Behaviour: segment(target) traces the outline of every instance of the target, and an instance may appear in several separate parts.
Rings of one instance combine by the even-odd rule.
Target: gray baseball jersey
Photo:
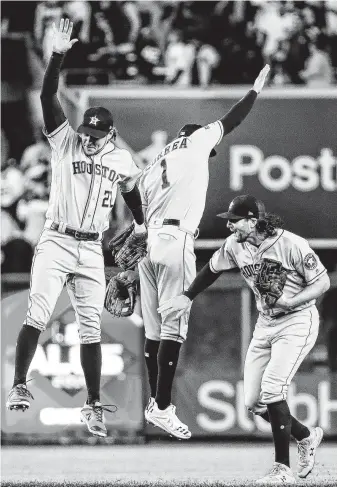
[[[247,242],[241,243],[237,242],[234,235],[229,236],[219,250],[214,253],[210,261],[210,268],[214,273],[239,267],[241,274],[249,286],[254,291],[257,307],[259,312],[266,317],[273,317],[284,310],[277,307],[277,301],[275,308],[269,309],[265,304],[264,299],[254,285],[254,280],[262,259],[267,258],[281,262],[282,266],[287,270],[287,278],[283,292],[287,298],[299,293],[306,286],[313,283],[317,279],[323,275],[326,271],[319,258],[311,248],[305,239],[295,234],[285,230],[279,229],[274,237],[267,238],[259,247],[257,247]],[[291,311],[303,309],[315,304],[315,299],[296,307]]]
[[[241,274],[254,293],[258,310],[260,312],[246,356],[244,372],[244,382],[245,404],[249,409],[258,414],[266,411],[266,404],[284,400],[287,396],[288,386],[302,362],[314,345],[318,334],[319,318],[314,299],[287,311],[277,307],[277,301],[274,308],[269,309],[254,284],[255,277],[263,258],[273,259],[280,262],[287,271],[287,277],[283,292],[286,297],[291,297],[297,294],[305,287],[313,283],[327,272],[315,253],[304,238],[288,231],[279,229],[274,237],[267,238],[258,248],[247,242],[238,243],[233,235],[229,236],[220,249],[214,253],[210,261],[210,268],[214,273],[239,267]]]
[[[102,233],[108,226],[108,218],[116,198],[117,184],[123,192],[132,190],[141,172],[134,163],[128,150],[120,149],[109,141],[96,155],[88,156],[84,153],[79,135],[72,129],[67,119],[63,124],[47,136],[52,149],[51,163],[52,173],[51,189],[45,226],[36,248],[32,266],[30,295],[26,323],[43,331],[49,320],[64,284],[66,284],[71,301],[74,307],[82,344],[100,342],[100,322],[105,293],[105,276],[101,240],[92,241],[78,240],[64,233],[66,225],[78,230]],[[50,225],[54,222],[59,223],[59,231],[52,230]]]
[[[145,169],[140,179],[140,189],[146,211],[146,221],[149,229],[148,238],[148,254],[139,265],[141,293],[141,301],[146,337],[153,340],[168,339],[183,342],[186,338],[188,327],[188,313],[178,320],[173,320],[168,316],[158,314],[157,309],[160,304],[187,289],[195,277],[194,233],[198,226],[204,210],[209,177],[208,161],[211,150],[221,141],[223,134],[223,125],[219,120],[197,130],[188,137],[179,137],[166,146]],[[180,226],[163,225],[163,219],[179,220]]]

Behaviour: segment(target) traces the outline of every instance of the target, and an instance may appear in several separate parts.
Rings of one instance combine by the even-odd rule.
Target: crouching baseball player
[[[291,416],[287,402],[287,391],[291,381],[303,360],[314,345],[318,334],[319,318],[315,300],[329,288],[330,282],[326,270],[306,240],[295,234],[282,229],[283,223],[279,216],[266,213],[263,203],[248,194],[234,198],[230,205],[228,212],[217,215],[228,220],[227,226],[232,232],[219,250],[214,253],[210,261],[199,273],[187,291],[158,307],[159,312],[172,313],[177,319],[190,309],[193,299],[202,291],[213,283],[223,271],[238,267],[243,277],[254,293],[259,315],[245,361],[244,378],[245,404],[251,412],[260,416],[271,424],[275,449],[275,462],[269,473],[256,483],[295,484],[295,476],[290,468],[289,457],[289,446],[291,434],[298,442],[298,476],[304,478],[313,470],[316,450],[322,440],[323,432],[320,427],[308,428]]]
[[[5,405],[10,409],[24,410],[29,407],[32,396],[26,385],[26,377],[36,349],[40,333],[44,331],[54,309],[58,298],[65,283],[75,312],[80,336],[80,357],[88,393],[87,400],[81,412],[81,419],[92,434],[104,437],[107,433],[103,418],[103,406],[100,401],[101,355],[101,332],[100,325],[105,296],[105,275],[101,241],[103,232],[108,228],[108,218],[115,201],[118,184],[127,204],[132,212],[134,219],[133,232],[139,235],[146,235],[140,194],[136,184],[140,172],[128,151],[119,149],[115,143],[116,131],[111,113],[103,107],[90,108],[85,112],[83,122],[76,132],[70,127],[57,98],[59,75],[63,57],[76,41],[71,39],[72,23],[62,18],[59,29],[54,28],[53,52],[44,77],[41,98],[46,134],[52,149],[52,182],[45,226],[36,248],[31,271],[31,282],[27,317],[17,339],[14,383]]]

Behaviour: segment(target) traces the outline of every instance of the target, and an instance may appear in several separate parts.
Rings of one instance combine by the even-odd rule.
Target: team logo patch
[[[304,265],[308,270],[312,270],[316,268],[317,266],[317,260],[314,255],[315,254],[310,253],[308,254],[307,254],[304,260]]]

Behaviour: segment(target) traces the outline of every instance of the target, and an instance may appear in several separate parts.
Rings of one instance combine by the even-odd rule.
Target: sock
[[[181,343],[169,340],[162,340],[159,345],[158,358],[158,372],[157,389],[156,400],[158,407],[162,410],[167,408],[171,402],[171,396],[173,381],[178,361]]]
[[[15,375],[14,380],[13,387],[19,384],[26,383],[26,379],[29,368],[34,356],[37,346],[39,338],[41,331],[31,326],[27,325],[23,325],[19,333],[16,346],[15,367]]]
[[[289,452],[291,429],[291,416],[287,401],[280,401],[278,402],[267,405],[274,441],[275,453],[275,461],[290,467]]]
[[[101,370],[102,362],[101,343],[94,343],[90,344],[80,344],[80,357],[81,363],[85,378],[88,395],[87,404],[91,404],[95,401],[100,401],[100,390]]]
[[[147,368],[151,394],[151,397],[155,398],[156,396],[157,385],[158,373],[158,353],[160,341],[151,340],[146,338],[145,341],[144,352],[145,356],[145,360]]]
[[[310,433],[309,429],[295,418],[291,415],[291,434],[295,440],[300,441],[303,439],[307,438],[310,434]],[[270,423],[269,414],[267,410],[265,413],[259,415],[263,418],[263,419]]]

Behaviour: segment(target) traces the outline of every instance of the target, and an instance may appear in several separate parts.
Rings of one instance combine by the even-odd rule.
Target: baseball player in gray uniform
[[[309,429],[291,416],[287,402],[287,391],[291,381],[303,360],[314,345],[318,334],[319,318],[315,300],[329,288],[330,282],[326,270],[306,240],[295,234],[282,229],[283,223],[280,217],[265,212],[264,204],[249,194],[234,198],[227,212],[217,216],[228,219],[227,227],[233,232],[225,241],[221,248],[215,252],[209,262],[200,272],[187,291],[161,305],[157,311],[167,313],[170,318],[178,319],[190,310],[193,299],[216,280],[223,271],[238,268],[249,287],[253,290],[255,297],[259,315],[245,361],[244,378],[245,404],[250,411],[260,416],[271,423],[275,449],[275,462],[270,472],[257,482],[274,484],[295,483],[295,478],[289,463],[289,445],[291,435],[298,441],[299,464],[298,475],[304,479],[313,469],[316,450],[322,439],[323,432],[320,427]],[[278,299],[271,300],[259,283],[270,267],[271,271],[266,280],[266,285],[275,278],[274,273],[281,272],[284,277]]]
[[[183,424],[176,415],[175,407],[171,402],[171,391],[181,346],[187,337],[188,315],[184,315],[178,320],[170,320],[164,313],[158,314],[157,309],[163,302],[184,291],[194,279],[196,273],[194,247],[195,235],[204,210],[209,177],[208,161],[210,156],[216,155],[214,147],[221,142],[222,138],[242,122],[248,114],[264,84],[269,68],[267,64],[259,74],[252,89],[222,118],[206,126],[190,124],[184,126],[173,141],[165,146],[162,150],[144,170],[139,185],[146,214],[146,224],[148,228],[148,254],[139,264],[139,270],[142,312],[146,336],[145,345],[145,358],[148,372],[151,394],[145,413],[145,417],[147,421],[180,439],[189,439],[191,435],[187,425]]]
[[[83,121],[76,133],[70,126],[57,98],[59,75],[64,55],[77,40],[70,40],[73,24],[63,18],[58,29],[54,26],[53,52],[45,73],[41,94],[41,98],[46,134],[52,150],[51,164],[52,176],[50,196],[45,225],[35,251],[31,272],[31,281],[27,316],[17,341],[14,383],[6,404],[9,409],[25,409],[29,407],[32,396],[26,385],[26,377],[37,346],[40,333],[44,331],[64,285],[66,285],[75,313],[79,329],[80,344],[80,357],[88,393],[87,400],[81,412],[81,419],[93,435],[107,436],[103,415],[103,406],[100,401],[101,355],[101,336],[100,323],[105,294],[105,275],[101,240],[103,232],[108,228],[109,215],[114,204],[118,185],[135,221],[135,232],[145,232],[141,198],[136,182],[141,173],[133,161],[130,152],[117,147],[115,143],[116,131],[111,113],[103,107],[92,107],[85,112]]]

